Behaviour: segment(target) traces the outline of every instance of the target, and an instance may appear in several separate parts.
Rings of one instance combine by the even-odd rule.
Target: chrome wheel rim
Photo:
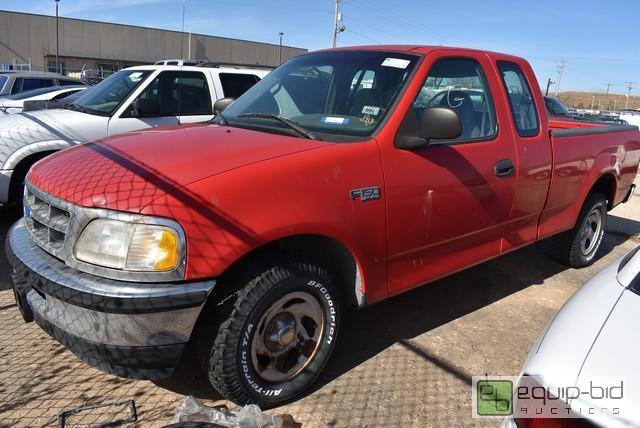
[[[320,347],[325,325],[324,311],[316,298],[307,292],[290,292],[275,302],[264,312],[259,321],[252,340],[251,355],[253,367],[257,374],[263,379],[269,382],[278,383],[290,380],[304,370],[314,359]]]
[[[598,244],[602,229],[602,215],[599,209],[593,209],[587,217],[581,232],[581,250],[584,256],[590,255],[594,250]]]

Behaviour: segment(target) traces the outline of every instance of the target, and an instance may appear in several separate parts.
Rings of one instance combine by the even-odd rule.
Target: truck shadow
[[[549,259],[540,246],[533,245],[392,298],[361,310],[346,308],[343,312],[342,328],[332,358],[316,383],[305,395],[310,394],[375,356],[396,343],[466,383],[471,384],[470,374],[446,361],[411,343],[411,339],[491,304],[521,290],[542,282],[568,268]],[[162,387],[184,395],[190,394],[203,399],[217,400],[222,398],[211,386],[199,370],[200,364],[192,357],[187,357],[180,365],[172,377],[156,383]],[[606,234],[597,258],[603,257],[624,241],[625,237]],[[185,355],[195,355],[195,352],[185,352]]]

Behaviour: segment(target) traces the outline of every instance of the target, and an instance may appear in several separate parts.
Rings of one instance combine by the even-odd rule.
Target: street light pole
[[[60,0],[55,0],[56,14],[56,70],[59,74],[60,73],[59,60],[59,19],[58,8],[58,4]]]
[[[283,32],[279,32],[279,64],[282,64],[282,47],[283,37],[284,33]]]

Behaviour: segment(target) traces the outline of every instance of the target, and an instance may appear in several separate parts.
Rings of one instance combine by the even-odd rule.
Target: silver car
[[[517,387],[524,392],[536,386],[542,387],[553,396],[565,395],[558,400],[539,401],[540,413],[537,420],[516,414],[534,401],[516,401],[513,407],[515,418],[511,417],[504,422],[503,427],[564,426],[561,421],[548,413],[550,405],[556,408],[556,414],[563,415],[563,409],[570,407],[573,418],[571,426],[640,426],[640,375],[638,355],[640,348],[639,316],[640,312],[640,246],[601,271],[572,296],[545,329],[534,344],[524,365]],[[541,420],[543,411],[548,419]]]

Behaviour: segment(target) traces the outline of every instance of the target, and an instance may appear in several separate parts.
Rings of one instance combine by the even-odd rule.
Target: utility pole
[[[625,84],[627,89],[626,100],[625,109],[628,109],[630,95],[635,85],[635,82],[626,82]]]
[[[608,96],[610,91],[610,87],[614,85],[613,83],[609,82],[605,84],[607,85],[607,87],[606,91],[606,95]]]
[[[555,83],[555,82],[552,81],[551,78],[548,78],[547,84],[546,87],[545,96],[548,96],[549,94],[549,90],[551,85]]]
[[[61,73],[59,61],[59,20],[58,5],[60,0],[55,0],[56,14],[56,72]]]
[[[282,45],[284,32],[280,32],[278,33],[279,37],[279,64],[282,64]]]
[[[335,12],[334,16],[333,37],[333,48],[337,47],[337,37],[339,33],[344,32],[346,28],[343,23],[343,16],[341,10],[341,6],[342,0],[335,0]]]
[[[555,91],[555,96],[557,97],[559,93],[561,79],[566,67],[566,63],[567,63],[565,59],[561,59],[558,64],[557,67],[557,75]]]
[[[595,109],[594,108],[595,100],[595,96],[596,95],[592,96],[592,99],[591,110]]]

